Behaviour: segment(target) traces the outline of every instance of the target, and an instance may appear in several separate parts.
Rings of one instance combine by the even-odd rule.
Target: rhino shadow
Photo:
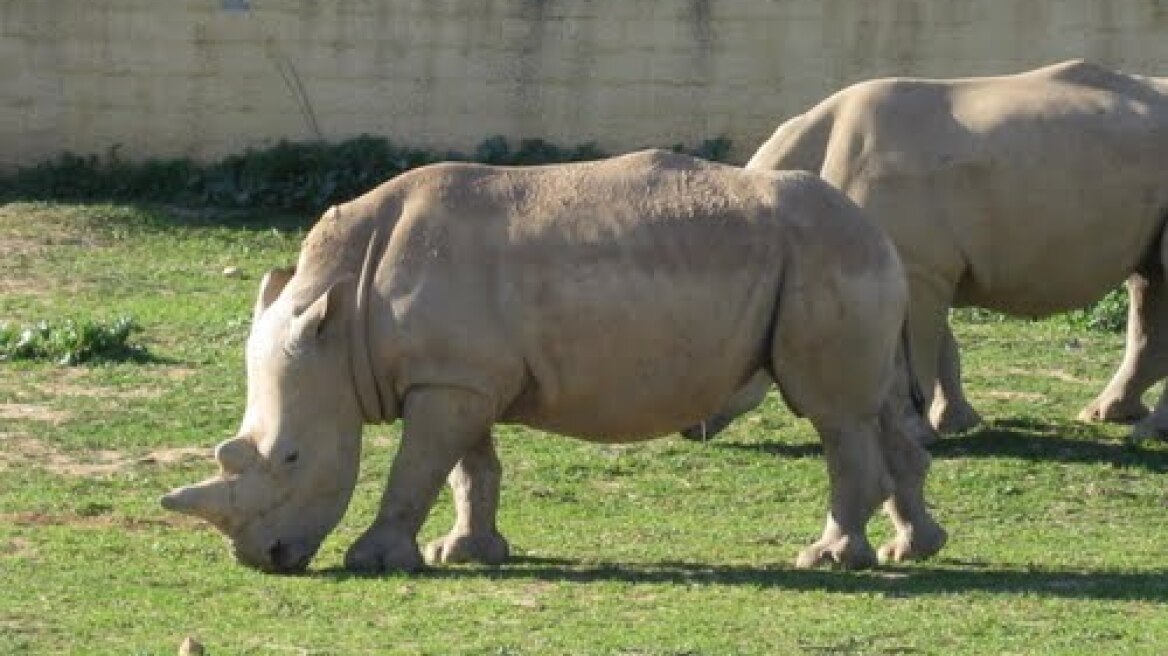
[[[1044,570],[995,568],[987,563],[941,559],[930,565],[916,565],[898,569],[880,569],[864,572],[802,570],[781,566],[729,566],[670,561],[633,564],[522,556],[515,556],[502,568],[458,567],[425,570],[424,578],[449,579],[483,578],[498,581],[535,581],[578,583],[618,582],[627,583],[761,587],[795,591],[822,591],[847,594],[872,593],[895,599],[976,591],[998,594],[1026,594],[1062,598],[1152,602],[1168,604],[1168,572],[1155,572]],[[353,579],[379,577],[356,574],[337,568],[316,571],[308,575],[340,582]]]
[[[1144,446],[1116,440],[1088,424],[1062,425],[1026,419],[996,421],[956,436],[947,436],[927,448],[935,459],[984,458],[1012,458],[1033,461],[1048,461],[1068,463],[1105,463],[1118,467],[1142,469],[1154,473],[1168,473],[1168,449],[1154,443]],[[729,441],[708,443],[713,448],[759,452],[779,457],[796,459],[822,456],[822,446],[816,442],[785,443],[772,441],[753,443],[737,443]],[[1066,437],[1065,434],[1075,434],[1083,437]]]
[[[1012,419],[996,421],[961,435],[943,438],[928,448],[935,459],[974,458],[1011,458],[1033,461],[1050,461],[1068,463],[1106,463],[1116,467],[1137,468],[1154,473],[1168,473],[1168,451],[1153,442],[1144,447],[1125,440],[1115,440],[1097,428],[1084,424],[1067,425],[1051,424],[1029,419]],[[1067,434],[1077,434],[1083,437],[1068,437]]]

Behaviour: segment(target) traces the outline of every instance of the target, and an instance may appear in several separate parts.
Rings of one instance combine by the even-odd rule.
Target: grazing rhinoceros
[[[1162,396],[1150,417],[1140,399],[1145,390],[1168,374],[1168,242],[1163,238],[1168,209],[1168,81],[1119,73],[1076,60],[1010,76],[951,80],[881,79],[851,86],[780,126],[747,164],[748,169],[813,171],[842,190],[885,230],[897,246],[909,279],[913,363],[925,392],[939,389],[930,416],[943,433],[973,427],[980,419],[962,395],[957,347],[946,322],[950,306],[971,305],[1022,316],[1037,317],[1081,307],[1098,299],[1126,278],[1130,301],[1127,350],[1122,364],[1104,391],[1080,415],[1080,419],[1141,420],[1133,429],[1133,437],[1164,436],[1168,428],[1168,395]],[[713,435],[737,415],[759,404],[770,383],[761,372],[718,415],[684,433],[690,438]]]
[[[899,534],[879,555],[895,560],[929,556],[941,548],[946,534],[930,517],[921,494],[929,458],[911,433],[929,427],[910,402],[910,374],[895,363],[908,295],[892,244],[839,192],[809,173],[750,172],[665,152],[649,151],[594,163],[525,168],[446,164],[417,169],[325,214],[305,240],[295,272],[272,272],[262,282],[246,351],[249,398],[239,434],[216,447],[220,475],[164,496],[164,507],[204,518],[230,537],[238,560],[267,571],[302,570],[344,513],[357,479],[362,424],[404,419],[403,437],[377,518],[346,555],[345,566],[360,571],[415,570],[424,562],[415,540],[445,477],[453,489],[457,518],[452,532],[427,548],[428,561],[501,563],[510,549],[495,527],[501,472],[491,433],[493,423],[511,422],[598,442],[624,442],[664,435],[712,413],[759,368],[774,372],[792,406],[813,422],[824,443],[831,488],[830,512],[822,538],[800,553],[797,565],[869,566],[877,559],[864,534],[868,518],[885,501]]]

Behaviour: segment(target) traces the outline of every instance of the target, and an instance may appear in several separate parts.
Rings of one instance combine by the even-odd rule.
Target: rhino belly
[[[714,413],[764,362],[770,343],[768,334],[776,300],[777,274],[740,272],[730,276],[635,276],[603,289],[560,288],[551,300],[545,290],[541,302],[528,310],[520,328],[524,335],[528,380],[505,419],[553,432],[603,442],[635,441],[677,431]]]

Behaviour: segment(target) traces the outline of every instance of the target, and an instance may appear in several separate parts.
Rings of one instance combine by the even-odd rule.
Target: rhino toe
[[[878,554],[880,562],[884,563],[926,559],[938,553],[946,543],[948,538],[947,532],[937,524],[932,526],[920,528],[912,535],[899,535],[895,538],[881,547]]]
[[[346,569],[356,572],[367,573],[381,573],[394,571],[407,572],[416,572],[424,567],[424,562],[416,544],[411,541],[391,541],[378,538],[367,533],[349,548],[344,561]]]
[[[509,545],[501,535],[496,533],[474,535],[468,534],[451,534],[428,544],[425,551],[425,561],[431,565],[473,562],[496,567],[506,561],[509,556]]]
[[[972,429],[982,423],[982,419],[978,412],[967,403],[951,403],[934,407],[930,413],[930,421],[937,431],[942,434],[958,434]]]
[[[823,566],[851,570],[868,569],[878,565],[877,555],[865,537],[855,535],[849,536],[845,535],[831,540],[820,540],[801,551],[797,558],[795,565],[797,569],[811,569]]]
[[[1081,410],[1077,417],[1080,421],[1091,422],[1104,422],[1127,423],[1139,421],[1147,417],[1150,409],[1138,399],[1130,400],[1102,395]]]

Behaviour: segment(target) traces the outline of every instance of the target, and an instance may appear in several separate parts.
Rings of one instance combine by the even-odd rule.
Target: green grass
[[[102,205],[11,204],[0,207],[0,320],[26,325],[43,319],[106,322],[133,315],[152,360],[65,367],[49,362],[0,362],[0,653],[173,654],[185,635],[197,636],[212,654],[1101,654],[1164,654],[1168,646],[1168,447],[1125,445],[1123,427],[1080,424],[1069,419],[1104,384],[1123,348],[1119,334],[1076,331],[1063,320],[958,323],[971,397],[989,421],[985,427],[937,445],[928,494],[952,541],[937,560],[863,573],[794,571],[796,550],[818,535],[825,506],[825,473],[814,434],[773,399],[718,440],[704,445],[671,439],[624,447],[601,447],[511,426],[499,429],[505,477],[500,523],[517,556],[503,568],[454,567],[414,576],[354,577],[339,569],[344,551],[371,519],[396,443],[397,427],[370,428],[358,492],[348,515],[304,577],[271,577],[236,566],[215,531],[157,507],[160,493],[212,473],[209,448],[235,430],[245,399],[241,357],[256,286],[264,270],[293,261],[305,222],[292,218]],[[452,516],[445,496],[424,531],[425,540],[446,532]],[[871,526],[876,540],[890,533],[880,518]],[[243,277],[224,277],[225,267],[239,267]]]

